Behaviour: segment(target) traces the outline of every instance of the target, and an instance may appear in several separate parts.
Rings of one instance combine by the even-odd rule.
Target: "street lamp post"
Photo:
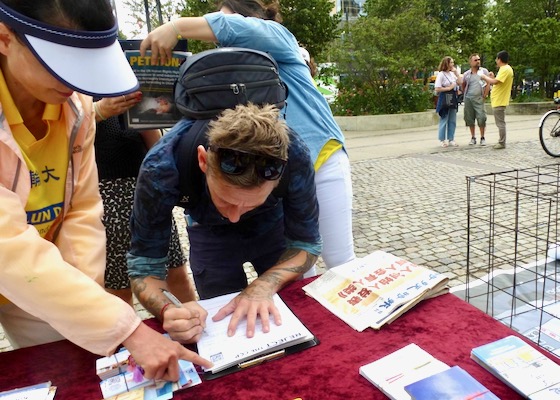
[[[148,0],[144,0],[144,2],[146,18],[147,29],[148,33],[151,32],[151,26],[150,17],[149,4]]]
[[[146,16],[146,20],[148,33],[151,32],[150,10],[149,4],[149,0],[144,0],[145,12]],[[156,9],[158,16],[159,26],[163,25],[163,20],[161,6],[161,2],[160,0],[156,0]]]

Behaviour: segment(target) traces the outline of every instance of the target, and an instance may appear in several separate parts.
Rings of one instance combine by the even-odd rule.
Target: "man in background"
[[[512,68],[509,64],[509,55],[507,51],[500,51],[497,55],[496,60],[496,64],[499,68],[498,75],[494,78],[489,76],[481,75],[480,77],[489,84],[494,85],[491,94],[491,103],[496,125],[498,127],[499,135],[499,141],[494,147],[494,149],[505,149],[506,145],[506,132],[505,111],[510,101],[514,73]]]
[[[483,74],[490,77],[489,72],[486,68],[481,67],[481,62],[480,55],[473,53],[468,60],[471,68],[464,73],[463,78],[462,90],[464,94],[464,118],[466,125],[470,128],[471,138],[470,145],[476,145],[475,119],[480,131],[480,145],[484,147],[486,143],[484,138],[487,117],[484,103],[490,89],[490,85],[479,76]]]

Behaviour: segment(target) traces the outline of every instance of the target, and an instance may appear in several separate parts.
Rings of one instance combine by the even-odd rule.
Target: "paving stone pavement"
[[[460,147],[443,149],[437,145],[437,126],[372,134],[371,132],[346,132],[347,146],[351,162],[354,196],[354,232],[356,256],[364,256],[375,250],[383,250],[449,275],[452,287],[465,283],[466,274],[467,190],[466,177],[494,172],[552,164],[560,161],[546,155],[539,143],[537,126],[540,116],[507,116],[508,130],[508,144],[505,150],[494,150],[491,145],[496,142],[497,133],[492,116],[488,116],[487,136],[488,146],[467,146],[470,136],[461,124],[462,118],[459,114],[456,137]],[[9,345],[0,330],[0,351],[9,349]],[[138,305],[138,312],[144,317],[150,316]],[[324,265],[320,259],[318,266],[320,273],[324,271]],[[188,243],[183,235],[182,240],[184,247],[188,252]],[[249,272],[250,279],[254,279],[254,273]],[[178,213],[179,226],[183,223]]]

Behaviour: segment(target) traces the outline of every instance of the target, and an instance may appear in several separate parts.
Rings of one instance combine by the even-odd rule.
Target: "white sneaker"
[[[443,140],[445,141],[441,141],[440,143],[441,147],[448,147],[447,141]]]
[[[449,146],[456,147],[458,147],[458,144],[453,140],[449,142]]]

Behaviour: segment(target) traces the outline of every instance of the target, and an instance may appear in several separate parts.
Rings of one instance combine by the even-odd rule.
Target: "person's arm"
[[[127,339],[122,344],[129,350],[137,365],[141,366],[144,371],[143,376],[147,379],[174,381],[179,380],[179,359],[187,360],[207,368],[212,366],[211,362],[201,357],[196,353],[185,348],[179,342],[166,338],[143,323],[141,323]]]
[[[486,99],[488,96],[490,92],[491,88],[491,84],[487,82],[483,89],[483,99]],[[481,75],[490,76],[491,76],[489,72],[486,69],[485,72]]]
[[[156,65],[160,59],[163,64],[172,58],[172,50],[178,42],[179,37],[187,39],[207,41],[208,42],[218,42],[208,23],[204,17],[182,17],[166,23],[151,31],[145,39],[141,42],[140,49],[141,56],[145,56],[147,50],[151,50],[151,62]]]
[[[287,284],[299,278],[315,264],[318,256],[296,248],[290,248],[283,253],[278,263],[257,278],[246,288],[213,316],[213,321],[218,321],[232,314],[227,333],[229,337],[234,335],[238,325],[243,319],[247,318],[247,337],[254,337],[256,318],[260,316],[263,332],[268,332],[270,328],[270,314],[277,325],[281,325],[281,317],[271,297]]]
[[[436,76],[436,80],[434,88],[436,93],[446,92],[454,90],[456,86],[456,84],[452,82],[444,82],[444,80],[446,80],[445,76],[443,72],[439,72],[437,78]],[[444,86],[443,87],[444,83],[448,83],[448,85]]]
[[[143,306],[162,322],[164,330],[169,333],[170,337],[175,340],[182,343],[196,343],[199,339],[206,325],[207,311],[198,304],[194,298],[187,302],[183,302],[181,306],[176,305],[168,298],[163,294],[163,290],[170,291],[165,280],[154,276],[143,276],[139,277],[131,278],[131,285],[133,292]]]
[[[456,76],[456,86],[457,84],[460,88],[462,86],[463,82],[463,75],[459,73],[457,69],[455,68],[453,68],[451,72]]]
[[[158,129],[154,129],[150,130],[145,130],[140,132],[143,141],[146,148],[150,149],[161,139],[162,135],[162,131]]]
[[[466,90],[467,82],[465,78],[465,74],[466,76],[468,72],[469,74],[471,73],[467,71],[466,73],[462,75],[462,79],[463,77],[460,87],[461,85],[461,91],[464,93],[462,94],[466,94]]]
[[[151,32],[141,44],[141,52],[152,51],[152,62],[157,62],[159,56],[166,60],[171,56],[171,52],[177,41],[177,37],[173,28],[174,26],[184,39],[196,39],[216,43],[226,47],[242,47],[267,52],[279,63],[298,63],[305,64],[301,57],[297,41],[293,34],[282,25],[273,21],[244,17],[238,14],[226,14],[222,12],[215,12],[199,17],[184,17],[170,22]]]
[[[503,82],[498,78],[500,78],[500,74],[498,72],[498,76],[495,77],[488,75],[481,74],[481,79],[485,80],[488,84],[493,85],[500,84]]]

